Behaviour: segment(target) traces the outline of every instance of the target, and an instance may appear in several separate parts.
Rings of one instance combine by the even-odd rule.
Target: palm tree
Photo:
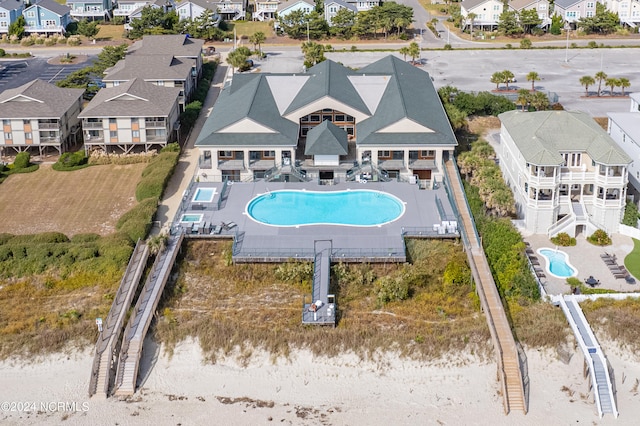
[[[406,58],[409,53],[410,55],[410,51],[409,47],[405,46],[401,48],[400,47],[399,53],[403,55],[404,59],[405,63],[406,62]]]
[[[585,96],[588,97],[589,95],[588,89],[591,85],[595,84],[595,80],[593,77],[589,76],[584,76],[579,79],[581,86],[585,86],[585,92],[586,90]]]
[[[477,14],[476,14],[472,12],[468,14],[466,18],[470,23],[470,35],[472,39],[473,37],[473,26],[475,18],[477,18]]]
[[[607,75],[604,71],[600,71],[595,74],[595,78],[598,82],[598,91],[597,96],[600,96],[601,89],[601,85],[602,81],[607,79],[608,76]]]
[[[508,92],[509,88],[509,83],[513,80],[514,76],[514,75],[511,71],[507,70],[503,70],[505,71],[502,71],[503,78],[504,80],[503,81],[506,85],[506,89]]]
[[[496,84],[496,90],[498,90],[500,89],[499,85],[504,82],[504,77],[502,72],[494,72],[490,80],[492,83]]]
[[[614,88],[618,86],[619,84],[619,80],[616,78],[607,78],[605,81],[605,85],[611,88],[610,92],[610,96],[613,96],[614,94]]]
[[[625,78],[623,77],[619,79],[619,86],[621,87],[622,91],[622,96],[625,96],[625,88],[631,87],[630,86],[630,82],[628,78]]]
[[[531,106],[533,106],[536,111],[542,111],[548,109],[550,103],[547,95],[542,92],[536,92],[531,95],[530,100]]]
[[[537,72],[533,71],[532,71],[528,73],[526,77],[527,81],[531,81],[532,83],[532,88],[531,90],[535,92],[535,82],[539,80],[540,80],[539,74]]]
[[[256,32],[249,37],[249,41],[254,45],[254,50],[256,50],[256,44],[258,47],[257,51],[258,50],[261,54],[262,53],[261,48],[261,44],[265,42],[266,41],[266,37],[264,33],[262,32]]]
[[[408,54],[412,57],[412,61],[415,65],[415,58],[420,56],[421,52],[420,46],[416,42],[412,42],[409,46],[409,50]]]
[[[515,103],[522,106],[522,110],[524,111],[527,104],[529,103],[530,93],[527,89],[522,89],[518,90],[518,97]]]

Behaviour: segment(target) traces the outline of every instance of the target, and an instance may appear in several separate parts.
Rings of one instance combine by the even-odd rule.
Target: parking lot
[[[59,65],[54,65],[47,63],[47,58],[27,58],[12,60],[5,60],[0,63],[0,91],[16,88],[33,80],[38,78],[48,82],[54,83],[64,79],[71,73],[90,65],[95,60],[95,56],[90,56],[88,61],[79,64]]]

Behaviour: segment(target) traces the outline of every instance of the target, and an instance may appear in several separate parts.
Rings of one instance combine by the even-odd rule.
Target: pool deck
[[[576,278],[582,282],[591,275],[602,283],[595,288],[614,290],[620,292],[640,292],[640,277],[636,277],[636,284],[629,284],[623,279],[616,279],[609,270],[607,266],[599,256],[605,253],[616,255],[618,264],[624,265],[624,259],[634,248],[633,242],[630,237],[619,234],[612,234],[612,245],[604,247],[595,246],[587,241],[584,235],[578,235],[576,247],[558,247],[558,249],[566,253],[570,264],[579,272]],[[539,248],[549,248],[555,250],[556,246],[552,244],[546,235],[529,235],[524,237],[525,241],[529,243],[539,260],[543,269],[548,270],[544,257],[537,254]],[[556,277],[548,273],[542,281],[548,294],[570,294],[571,290],[565,279]]]
[[[187,237],[200,238],[235,237],[237,241],[234,257],[235,261],[266,261],[267,256],[273,261],[280,261],[292,258],[303,258],[308,259],[313,257],[315,241],[328,240],[332,242],[334,259],[340,257],[350,261],[385,261],[406,261],[403,233],[409,229],[424,236],[438,237],[433,230],[433,225],[442,223],[435,197],[440,200],[445,215],[453,218],[453,210],[449,203],[444,188],[433,190],[420,190],[417,185],[397,182],[358,183],[354,182],[345,182],[329,186],[308,182],[235,182],[223,191],[224,183],[194,183],[183,195],[183,200],[176,222],[184,214],[203,214],[203,219],[196,230],[187,230]],[[296,190],[331,191],[364,189],[388,192],[406,203],[405,213],[395,221],[384,225],[368,227],[329,225],[315,225],[295,227],[279,227],[266,225],[253,220],[246,214],[246,206],[253,198],[264,193],[283,189]],[[217,191],[212,203],[193,203],[193,195],[198,187],[216,187]],[[232,222],[237,225],[232,228],[210,231],[220,224]],[[439,237],[457,237],[452,234],[446,234]],[[175,222],[174,226],[185,225]]]

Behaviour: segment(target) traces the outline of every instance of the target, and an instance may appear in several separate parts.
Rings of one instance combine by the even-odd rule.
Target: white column
[[[274,150],[275,154],[275,165],[278,166],[282,166],[283,161],[282,160],[282,149],[276,149]]]
[[[244,169],[249,169],[249,149],[244,149],[243,152],[243,163]]]
[[[295,156],[296,152],[295,148],[289,150],[291,159],[291,165],[294,166],[295,166],[296,157]]]
[[[404,149],[403,160],[403,162],[404,168],[408,169],[409,167],[409,163],[410,159],[409,154],[409,149]]]
[[[372,149],[371,150],[371,162],[374,166],[378,166],[378,149],[374,148]]]
[[[211,158],[212,164],[212,169],[214,170],[218,170],[219,158],[217,149],[213,149],[212,152]]]

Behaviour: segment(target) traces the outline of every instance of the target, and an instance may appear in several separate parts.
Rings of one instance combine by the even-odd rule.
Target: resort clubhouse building
[[[419,184],[421,188],[430,188],[443,177],[443,159],[452,154],[457,142],[429,74],[391,55],[355,71],[329,60],[320,63],[299,74],[244,73],[235,75],[225,85],[195,145],[200,149],[198,176],[200,181],[251,181],[259,179],[270,181],[316,181],[322,184],[332,184],[344,181],[377,181],[396,180]]]

